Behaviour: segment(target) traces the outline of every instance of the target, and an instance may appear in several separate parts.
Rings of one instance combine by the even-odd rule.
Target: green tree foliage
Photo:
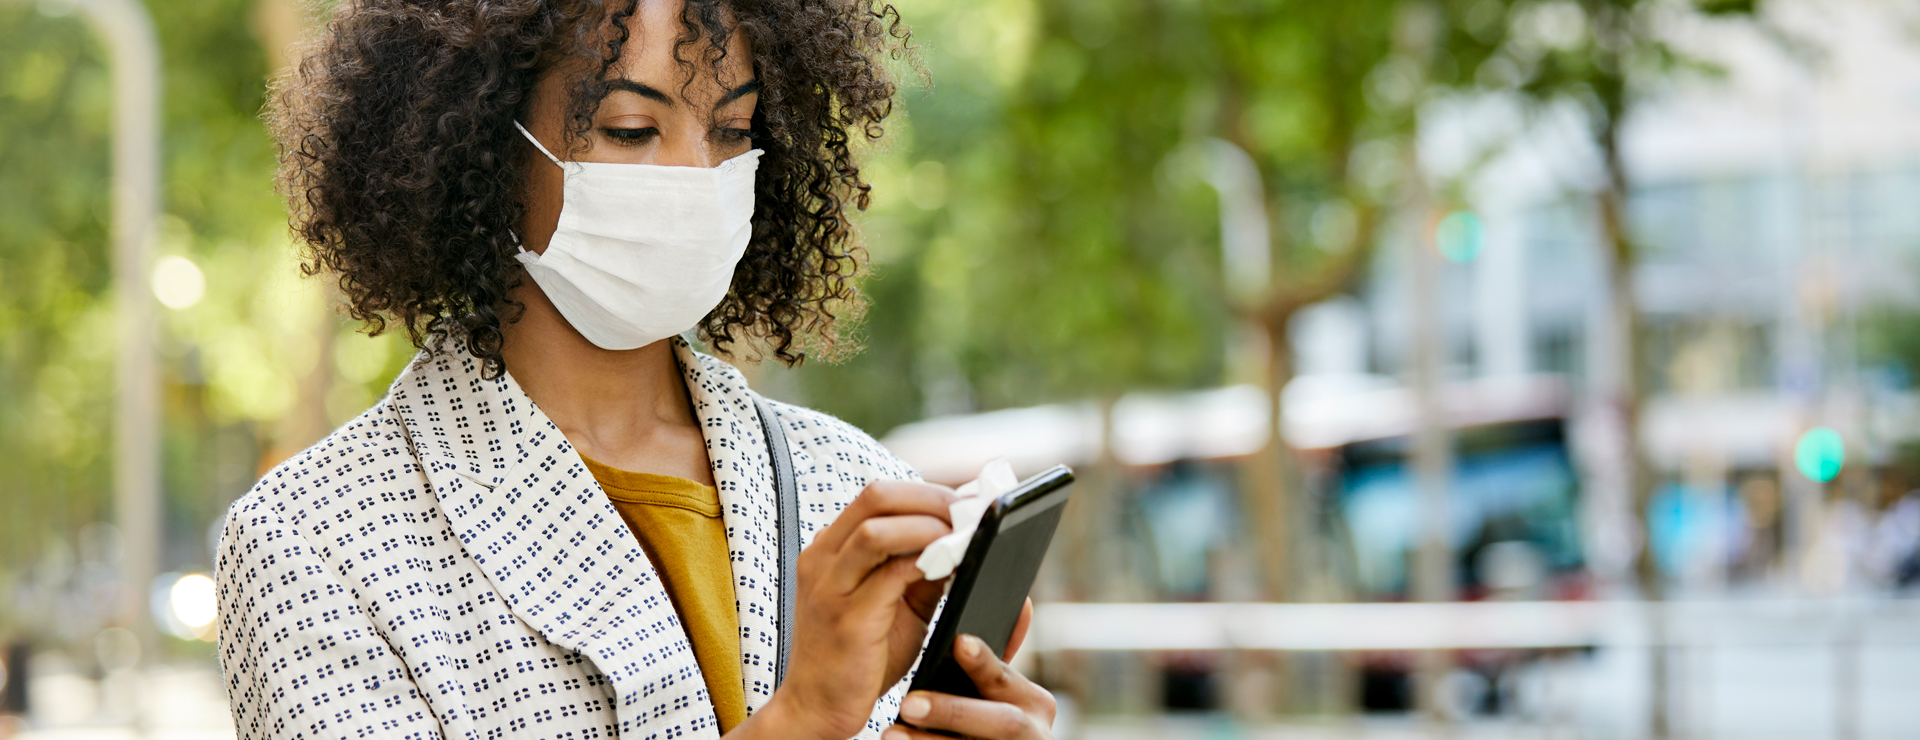
[[[284,210],[273,188],[273,145],[259,118],[271,63],[256,35],[255,0],[206,0],[151,7],[163,55],[163,199],[157,253],[191,260],[204,276],[205,296],[188,308],[161,309],[166,551],[160,568],[207,568],[207,529],[227,502],[249,487],[276,441],[278,420],[290,413],[297,383],[315,367],[339,365],[332,421],[365,408],[405,356],[384,340],[343,339],[339,358],[317,346],[313,327],[326,326],[319,284],[299,278],[285,232]],[[42,560],[50,547],[66,547],[89,521],[111,521],[111,452],[113,336],[109,255],[111,98],[104,51],[81,18],[58,0],[0,4],[0,385],[0,581]]]
[[[0,388],[0,450],[0,486],[4,486],[7,510],[0,545],[7,563],[22,562],[51,523],[73,525],[100,517],[105,503],[108,396],[96,391],[110,386],[111,347],[86,338],[110,335],[110,317],[104,300],[111,270],[107,258],[108,86],[100,51],[77,20],[44,18],[30,6],[0,6],[0,85],[0,131],[0,246]]]
[[[902,9],[920,29],[921,53],[934,84],[906,95],[907,124],[876,165],[878,204],[867,233],[878,262],[865,344],[880,350],[841,366],[805,370],[809,399],[881,431],[922,412],[1084,398],[1141,385],[1184,387],[1217,383],[1232,307],[1224,303],[1214,197],[1203,181],[1195,145],[1219,133],[1225,86],[1253,77],[1260,91],[1271,92],[1268,68],[1301,74],[1283,59],[1233,54],[1222,46],[1248,27],[1312,38],[1291,19],[1271,8],[1250,23],[1245,10],[1179,2],[1032,2],[1004,0],[978,5],[923,0]],[[1290,101],[1261,99],[1262,133],[1271,133],[1285,152],[1266,159],[1272,173],[1305,159],[1320,167],[1343,156],[1309,156],[1297,150],[1317,148],[1327,114],[1319,98],[1304,92]],[[923,178],[944,177],[941,203],[918,197]],[[917,378],[919,394],[889,383],[860,383],[859,378]],[[1317,177],[1295,171],[1293,182]]]
[[[1366,260],[1400,181],[1403,148],[1430,85],[1465,85],[1507,36],[1505,3],[1249,0],[1201,3],[1178,0],[997,0],[983,5],[923,0],[903,4],[933,85],[906,95],[907,124],[880,158],[876,208],[867,233],[878,262],[866,339],[881,353],[803,372],[810,400],[882,430],[927,410],[990,407],[1087,397],[1139,386],[1188,387],[1221,382],[1224,350],[1236,311],[1281,328],[1294,310],[1347,289]],[[1235,306],[1226,299],[1215,196],[1204,180],[1206,140],[1230,140],[1256,159],[1269,195],[1275,272],[1269,305]],[[943,203],[905,197],[931,162],[946,179]],[[961,404],[926,398],[942,381],[965,389]],[[859,379],[921,378],[919,395],[902,384]]]

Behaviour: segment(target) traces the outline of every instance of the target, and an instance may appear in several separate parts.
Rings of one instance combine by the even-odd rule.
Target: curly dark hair
[[[516,321],[524,307],[508,298],[522,276],[513,229],[522,219],[524,182],[514,126],[539,76],[550,69],[578,68],[565,126],[569,144],[586,135],[605,89],[603,80],[628,41],[625,22],[637,11],[638,0],[347,0],[296,68],[278,82],[268,118],[280,143],[281,188],[291,204],[292,231],[304,245],[304,272],[336,274],[350,314],[375,335],[397,322],[419,348],[450,338],[464,343],[491,377],[503,372],[501,321]],[[877,140],[897,89],[882,57],[911,60],[910,35],[893,5],[873,0],[686,0],[674,56],[689,65],[686,49],[718,68],[730,33],[744,33],[761,88],[750,135],[761,150],[752,236],[725,299],[698,326],[703,338],[723,353],[736,341],[759,339],[789,366],[801,362],[807,336],[832,349],[835,312],[857,311],[863,304],[853,282],[862,265],[846,208],[866,209],[870,196],[851,149],[857,135]]]

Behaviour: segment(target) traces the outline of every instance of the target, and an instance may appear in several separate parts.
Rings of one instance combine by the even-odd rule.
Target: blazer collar
[[[455,342],[447,350],[424,352],[394,384],[389,394],[431,486],[462,545],[515,614],[555,644],[588,657],[615,688],[620,731],[624,734],[651,724],[693,726],[714,714],[685,632],[650,561],[568,441],[511,377],[481,378],[480,363]],[[744,685],[749,712],[758,710],[772,696],[778,595],[777,510],[765,442],[749,389],[736,369],[672,339],[702,432],[727,528],[741,630]],[[685,691],[692,701],[668,716],[646,716],[640,699],[667,690]]]
[[[740,372],[725,362],[693,351],[685,342],[675,337],[674,345],[703,437],[722,506],[735,584],[736,606],[741,632],[741,653],[746,702],[750,713],[759,710],[773,694],[779,642],[777,618],[780,599],[777,493],[766,438],[752,393]]]

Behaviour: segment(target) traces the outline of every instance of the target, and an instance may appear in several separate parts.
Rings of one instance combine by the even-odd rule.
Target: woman
[[[219,561],[221,658],[241,737],[596,738],[930,738],[932,729],[988,739],[1046,738],[1053,699],[971,638],[955,647],[986,698],[901,694],[942,585],[921,579],[913,555],[947,531],[948,490],[928,484],[861,432],[816,411],[760,401],[731,366],[693,351],[678,335],[695,327],[717,348],[755,338],[791,364],[808,334],[831,342],[832,307],[851,305],[855,254],[845,208],[867,202],[850,144],[878,136],[893,91],[879,56],[902,53],[906,36],[893,9],[854,0],[496,0],[453,2],[350,0],[278,95],[274,115],[296,230],[310,252],[309,272],[333,271],[351,313],[378,330],[398,323],[423,350],[378,405],[270,473],[230,510]],[[771,440],[788,440],[802,536],[790,633],[776,623],[782,588]],[[776,679],[781,638],[791,638],[790,671]]]

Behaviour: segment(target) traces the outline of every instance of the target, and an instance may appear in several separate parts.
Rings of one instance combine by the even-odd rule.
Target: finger
[[[893,515],[869,518],[854,529],[832,562],[827,577],[834,593],[849,593],[858,588],[876,568],[899,556],[915,555],[940,536],[950,533],[951,529],[944,520],[926,515]]]
[[[915,729],[905,724],[895,724],[883,733],[881,740],[952,740],[950,735],[939,734]]]
[[[1033,604],[1030,597],[1024,601],[1022,609],[1002,657],[1003,661],[1011,663],[1026,638],[1033,614]]]
[[[943,693],[922,691],[909,693],[902,702],[900,718],[919,730],[942,730],[974,738],[990,738],[994,740],[1043,740],[1046,736],[1038,719],[1010,703],[962,697]]]
[[[930,581],[922,579],[908,583],[904,596],[910,609],[923,622],[931,621],[941,600],[945,595],[945,588],[948,578]]]
[[[903,723],[896,723],[882,734],[881,740],[953,740],[954,735],[944,732],[935,732],[918,729]]]
[[[866,579],[846,598],[852,608],[858,610],[884,609],[894,607],[904,596],[911,585],[925,582],[914,556],[898,556],[872,570]]]
[[[1052,722],[1055,704],[1051,693],[1029,680],[997,657],[980,638],[970,635],[963,635],[957,638],[953,651],[961,666],[972,680],[984,699],[1012,704],[1028,711],[1043,715],[1047,722]]]
[[[950,736],[936,734],[914,729],[904,724],[895,724],[884,732],[881,736],[881,740],[951,740]]]
[[[861,523],[875,516],[920,514],[935,517],[944,521],[948,519],[948,506],[953,499],[952,491],[942,486],[911,481],[876,481],[869,484],[811,544],[810,548],[823,548],[828,552],[837,552]]]

